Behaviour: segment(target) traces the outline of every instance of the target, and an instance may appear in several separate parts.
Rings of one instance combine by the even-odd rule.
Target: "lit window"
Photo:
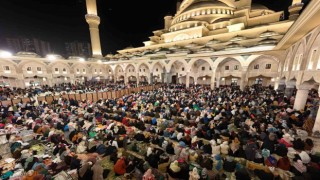
[[[229,66],[225,66],[225,70],[229,70]]]
[[[205,71],[205,67],[202,67],[202,71]]]
[[[235,65],[234,68],[234,70],[238,70],[239,69],[239,65]]]
[[[313,50],[311,57],[311,60],[309,60],[308,69],[308,70],[312,70],[313,68],[313,64],[314,64],[316,60],[316,56],[317,50]]]
[[[296,67],[296,70],[300,70],[301,62],[302,62],[303,54],[300,54],[298,61],[298,63]]]
[[[266,68],[265,66],[266,69],[271,69],[271,64],[266,64]]]
[[[259,69],[259,64],[255,64],[257,65],[254,65],[254,69]]]

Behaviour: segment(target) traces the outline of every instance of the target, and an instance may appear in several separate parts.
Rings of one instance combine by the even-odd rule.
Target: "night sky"
[[[84,16],[86,12],[85,0],[0,0],[0,48],[5,49],[4,37],[35,37],[50,42],[55,53],[64,54],[64,42],[79,41],[85,41],[90,42],[88,25],[85,20]],[[126,0],[97,0],[98,8],[98,14],[101,18],[100,31],[100,35],[103,54],[114,53],[118,50],[131,46],[136,47],[143,46],[143,41],[147,41],[148,37],[152,35],[152,31],[163,28],[163,17],[168,14],[174,15],[176,7],[176,0],[138,0],[134,1]],[[253,0],[254,3],[262,4],[276,11],[287,10],[288,6],[291,4],[292,0]]]

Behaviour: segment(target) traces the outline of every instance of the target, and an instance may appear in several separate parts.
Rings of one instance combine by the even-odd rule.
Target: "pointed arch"
[[[295,52],[293,58],[292,56],[293,60],[293,63],[290,64],[292,64],[291,68],[288,69],[293,71],[300,70],[301,70],[301,64],[303,60],[305,55],[306,43],[304,39],[303,38],[302,42],[300,42],[299,46],[297,46],[296,50],[293,52]]]
[[[0,70],[0,76],[10,77],[14,77],[16,78],[18,77],[18,73],[19,73],[17,64],[12,61],[13,60],[2,58],[0,58],[0,65],[1,63]],[[5,68],[9,68],[8,70]]]
[[[185,71],[189,72],[190,70],[190,68],[187,62],[183,59],[184,60],[170,60],[168,64],[164,67],[166,67],[166,72],[171,72],[172,70],[171,71],[173,64],[178,63],[182,64],[183,68],[184,66]]]

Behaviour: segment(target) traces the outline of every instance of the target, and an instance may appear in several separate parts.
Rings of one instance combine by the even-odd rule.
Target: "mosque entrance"
[[[171,82],[172,84],[176,84],[177,82],[177,76],[175,75],[172,76],[172,81]]]

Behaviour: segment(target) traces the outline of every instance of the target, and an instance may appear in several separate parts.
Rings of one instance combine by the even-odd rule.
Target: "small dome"
[[[272,31],[266,30],[268,31],[264,31],[266,32],[261,33],[259,37],[263,37],[261,38],[265,37],[269,37],[279,35],[279,33]]]
[[[268,10],[270,9],[265,6],[260,4],[252,4],[251,6],[251,10]]]
[[[170,50],[168,48],[164,48],[163,47],[156,49],[155,52],[158,53],[170,53]]]
[[[247,37],[237,35],[237,36],[234,37],[229,40],[231,42],[239,41],[247,39],[245,38]]]
[[[169,50],[173,50],[181,48],[179,47],[181,46],[173,45],[175,46],[171,46],[169,49]]]
[[[178,48],[180,49],[175,49],[173,53],[176,54],[183,53],[187,53],[188,55],[191,51],[189,49],[183,48]]]
[[[185,46],[187,48],[194,48],[199,46],[199,44],[193,42]]]
[[[264,39],[260,41],[259,41],[258,45],[273,45],[277,44],[277,40],[275,39],[269,38],[265,38],[267,39]]]
[[[209,41],[205,44],[208,45],[214,45],[220,43],[221,41],[214,39],[213,39]]]
[[[41,57],[39,55],[34,52],[29,52],[21,51],[17,53],[16,52],[16,56],[25,57]]]
[[[226,50],[232,50],[244,48],[243,47],[241,44],[235,43],[231,43],[227,45],[225,49]]]

